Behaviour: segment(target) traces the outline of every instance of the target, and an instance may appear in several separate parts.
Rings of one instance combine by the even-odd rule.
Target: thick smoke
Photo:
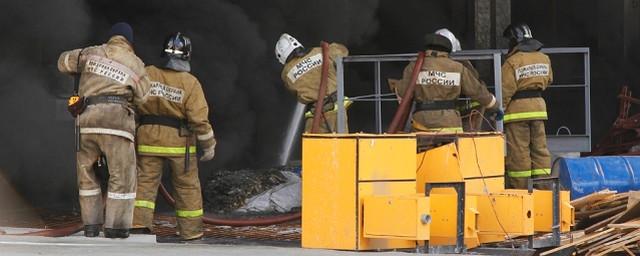
[[[9,175],[19,191],[31,193],[30,197],[37,206],[45,202],[51,205],[60,202],[59,198],[73,197],[76,193],[73,142],[73,124],[68,117],[56,114],[58,87],[71,87],[71,79],[59,76],[55,64],[60,50],[85,41],[90,27],[90,19],[83,2],[66,0],[52,1],[41,1],[29,0],[3,3],[4,12],[0,19],[0,32],[3,36],[0,51],[0,76],[3,82],[0,86],[0,109],[3,120],[0,129],[0,171]]]
[[[293,34],[309,47],[317,46],[321,40],[340,42],[353,47],[368,41],[377,28],[376,14],[378,1],[313,1],[302,3],[298,1],[271,1],[267,2],[206,0],[182,1],[106,1],[52,1],[41,3],[30,1],[15,3],[8,15],[1,18],[3,35],[10,35],[11,42],[3,42],[0,74],[6,82],[0,92],[6,121],[0,137],[4,143],[0,151],[0,167],[9,172],[12,179],[34,203],[49,202],[71,204],[76,193],[73,145],[73,122],[64,111],[63,99],[71,92],[72,79],[58,73],[55,65],[59,53],[65,50],[103,43],[111,24],[121,21],[129,22],[134,28],[136,53],[148,64],[161,64],[159,55],[164,38],[171,32],[180,31],[191,37],[194,47],[192,63],[193,72],[203,85],[211,110],[210,117],[219,142],[215,161],[201,164],[202,177],[207,177],[207,171],[217,169],[274,165],[277,160],[278,152],[295,98],[285,90],[280,79],[281,65],[274,59],[273,46],[281,33],[286,32]]]
[[[130,22],[134,28],[136,53],[148,64],[159,64],[161,44],[167,34],[180,30],[191,37],[194,45],[192,72],[200,79],[212,110],[210,117],[219,140],[215,161],[201,164],[202,177],[207,177],[208,171],[219,168],[266,167],[276,162],[279,148],[295,102],[293,95],[287,92],[280,80],[281,65],[274,58],[273,47],[280,33],[287,32],[295,36],[307,47],[317,46],[321,40],[344,43],[355,54],[402,53],[420,50],[424,34],[446,26],[460,37],[464,49],[473,49],[473,6],[469,1],[429,0],[378,1],[312,0],[305,1],[287,0],[256,1],[250,0],[127,1],[123,0],[54,0],[46,1],[24,0],[5,3],[0,22],[3,38],[0,42],[0,73],[3,83],[0,87],[0,107],[4,121],[0,127],[0,168],[29,199],[38,206],[55,206],[59,203],[72,204],[77,194],[73,145],[73,122],[64,109],[64,99],[71,91],[72,79],[57,72],[56,61],[59,53],[65,50],[103,43],[111,24],[121,21]],[[618,34],[625,23],[619,18],[612,21],[609,13],[622,14],[620,6],[609,6],[592,0],[583,14],[576,6],[586,6],[578,1],[553,4],[557,1],[512,1],[512,17],[532,24],[536,36],[549,46],[588,46],[592,48],[593,95],[604,95],[605,108],[594,109],[594,129],[605,130],[615,113],[617,86],[621,83],[619,67],[635,67],[618,57],[624,52],[617,47],[622,39],[608,35]],[[370,131],[372,121],[371,104],[357,103],[350,111],[350,125],[353,131]],[[355,88],[366,88],[370,94],[373,70],[370,66],[355,67],[347,73],[348,93]],[[382,66],[386,77],[399,77],[404,63]],[[628,71],[624,81],[638,82],[637,72]],[[572,70],[554,66],[559,76]],[[393,114],[385,110],[387,120]],[[570,115],[566,122],[576,122]],[[602,86],[613,82],[616,87]],[[609,33],[610,23],[615,30]],[[358,112],[363,108],[370,112]]]

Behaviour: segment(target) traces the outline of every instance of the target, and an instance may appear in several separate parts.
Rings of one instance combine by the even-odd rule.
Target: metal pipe
[[[409,114],[409,109],[413,100],[413,96],[419,72],[421,68],[424,61],[425,55],[425,51],[418,52],[418,57],[415,63],[412,73],[412,77],[410,83],[405,92],[402,98],[402,100],[397,110],[387,131],[387,133],[397,133],[400,128],[400,126],[404,124]]]
[[[318,96],[315,104],[314,115],[312,126],[311,133],[318,133],[320,126],[320,121],[324,118],[323,111],[324,99],[326,96],[329,67],[329,57],[328,59],[329,51],[329,47],[328,42],[321,42],[322,54],[323,64],[322,62],[321,78],[318,92]]]

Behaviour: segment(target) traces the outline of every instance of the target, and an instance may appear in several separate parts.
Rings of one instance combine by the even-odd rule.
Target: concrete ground
[[[190,256],[203,255],[229,255],[246,256],[253,255],[268,256],[272,255],[277,256],[334,255],[413,255],[409,253],[395,252],[370,252],[362,253],[339,251],[304,249],[296,247],[284,247],[257,245],[247,245],[203,244],[209,241],[201,241],[197,243],[186,244],[166,243],[157,243],[154,235],[133,235],[127,239],[87,238],[77,234],[73,236],[57,238],[26,236],[0,235],[0,255],[24,256],[41,255],[97,256],[128,255],[147,255],[152,256],[186,255]],[[13,230],[5,230],[8,234],[20,232],[10,232]]]

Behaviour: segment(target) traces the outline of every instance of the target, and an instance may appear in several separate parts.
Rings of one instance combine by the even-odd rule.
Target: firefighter
[[[549,57],[539,51],[543,45],[533,37],[530,28],[524,23],[509,25],[502,35],[510,40],[510,48],[502,68],[502,88],[503,106],[506,110],[504,118],[504,127],[507,144],[507,156],[506,160],[507,182],[507,188],[527,189],[527,179],[550,175],[550,154],[547,148],[544,122],[547,118],[546,105],[541,93],[552,83],[552,70]]]
[[[483,120],[481,116],[475,115],[470,114],[472,110],[476,109],[482,105],[478,102],[473,100],[461,104],[457,107],[461,114],[465,115],[469,115],[470,121],[468,126],[462,125],[467,129],[473,129],[472,125],[473,126],[478,125],[479,127]],[[451,42],[452,46],[452,53],[454,53],[462,50],[460,42],[457,38],[451,31],[446,28],[441,28],[434,33],[446,37]],[[468,60],[457,60],[462,64],[467,68],[468,68],[472,75],[481,82],[483,87],[486,87],[486,84],[480,79],[479,72],[475,68],[472,63]]]
[[[318,100],[318,93],[321,77],[321,70],[323,59],[323,55],[321,47],[316,47],[309,49],[305,49],[301,43],[293,37],[286,33],[281,35],[275,46],[275,53],[278,60],[284,66],[281,77],[287,88],[296,95],[298,101],[308,106],[309,111],[305,113],[305,132],[310,132],[312,128],[314,103]],[[323,106],[323,115],[321,120],[319,133],[326,133],[337,132],[337,108],[336,85],[336,70],[334,60],[339,57],[343,57],[348,55],[348,49],[343,45],[336,43],[329,44],[329,57],[330,63],[327,82],[327,90]],[[345,109],[349,107],[351,101],[345,101]],[[345,119],[345,130],[347,130]]]
[[[139,108],[140,117],[137,137],[138,167],[138,184],[133,227],[152,231],[156,196],[161,179],[164,164],[168,163],[171,170],[171,178],[175,192],[178,235],[184,240],[200,239],[203,235],[202,225],[203,207],[196,155],[196,141],[203,150],[201,161],[208,161],[214,158],[216,142],[213,129],[208,120],[209,110],[202,87],[197,78],[190,74],[190,62],[192,46],[189,38],[179,32],[171,35],[165,40],[161,54],[166,62],[160,67],[150,66],[146,68],[152,82],[149,98],[147,102]]]
[[[412,126],[414,131],[446,132],[463,132],[460,114],[456,108],[457,99],[461,93],[477,101],[483,106],[496,114],[496,119],[501,119],[501,113],[496,103],[496,99],[474,75],[471,70],[459,62],[450,59],[449,55],[452,51],[452,42],[447,38],[437,34],[428,34],[426,38],[426,46],[425,58],[416,82],[416,89],[414,98],[415,108],[412,119]],[[404,70],[402,79],[392,86],[400,100],[410,82],[415,62],[411,62]]]
[[[133,29],[126,23],[118,23],[112,26],[109,39],[105,44],[63,52],[59,57],[57,65],[60,72],[78,76],[78,95],[80,99],[70,104],[69,109],[76,116],[81,136],[79,141],[80,145],[77,154],[77,169],[80,205],[85,237],[97,237],[104,223],[104,236],[108,238],[127,238],[131,227],[136,190],[136,165],[134,141],[135,123],[134,107],[143,103],[151,85],[144,68],[144,64],[135,54],[133,48]],[[108,191],[105,203],[93,166],[101,156],[105,156],[109,169]]]

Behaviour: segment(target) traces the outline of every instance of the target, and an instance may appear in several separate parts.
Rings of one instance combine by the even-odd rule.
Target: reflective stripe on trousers
[[[507,175],[510,177],[515,178],[525,178],[533,176],[542,175],[550,175],[551,173],[551,169],[549,168],[539,168],[541,169],[536,169],[520,171],[507,171]]]
[[[437,132],[463,132],[463,128],[461,127],[452,127],[432,128],[428,128],[423,125],[419,123],[414,120],[412,120],[412,125],[414,129],[418,131]]]
[[[151,210],[155,209],[155,202],[148,201],[144,200],[136,200],[135,203],[135,207],[139,207],[153,209]]]
[[[176,215],[177,217],[188,218],[198,217],[203,216],[203,209],[198,209],[200,210],[176,210]]]
[[[141,153],[149,153],[170,154],[184,154],[186,149],[186,147],[172,147],[158,146],[142,145],[138,145],[138,152]],[[194,154],[196,153],[196,147],[194,146],[190,146],[189,149],[189,153]]]
[[[545,111],[539,111],[535,112],[527,112],[513,113],[505,114],[503,119],[505,122],[521,120],[526,119],[538,118],[542,118],[546,119],[547,117],[547,112]]]

